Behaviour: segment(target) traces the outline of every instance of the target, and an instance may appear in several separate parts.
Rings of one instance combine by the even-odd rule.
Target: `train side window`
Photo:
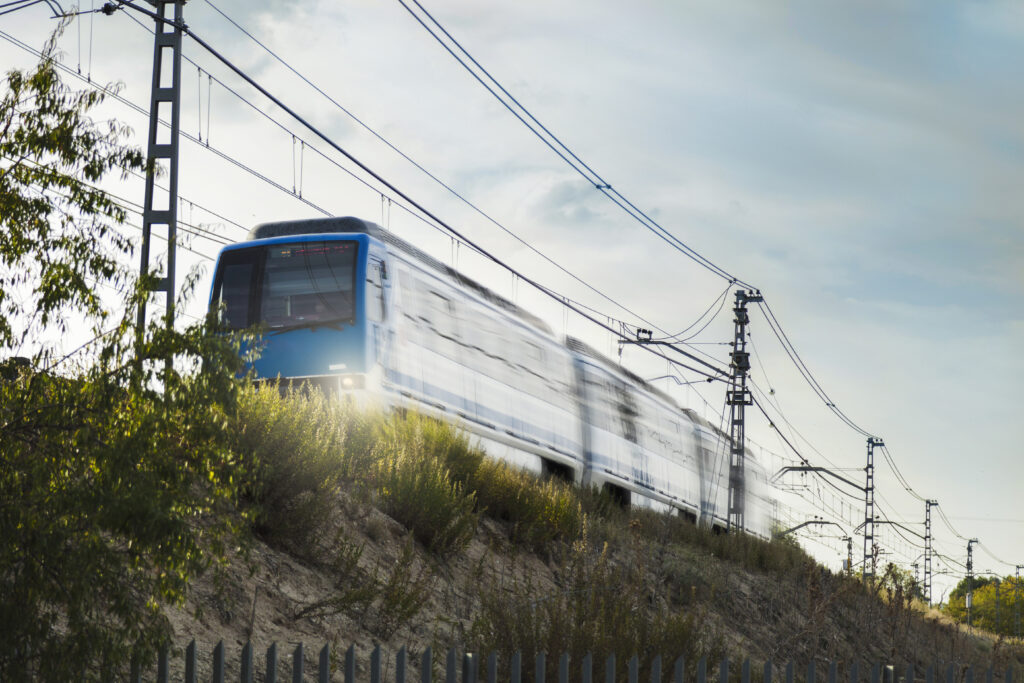
[[[384,296],[382,280],[382,262],[372,259],[370,259],[367,265],[367,286],[366,291],[367,319],[373,322],[381,322],[384,318]]]

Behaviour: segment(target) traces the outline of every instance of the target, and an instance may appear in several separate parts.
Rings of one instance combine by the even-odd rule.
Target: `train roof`
[[[452,279],[459,284],[473,291],[491,303],[513,314],[549,336],[554,336],[550,326],[540,318],[430,255],[375,223],[355,217],[331,217],[315,219],[304,219],[263,223],[250,230],[248,240],[254,240],[285,236],[320,234],[355,233],[368,235],[404,253],[416,261]]]

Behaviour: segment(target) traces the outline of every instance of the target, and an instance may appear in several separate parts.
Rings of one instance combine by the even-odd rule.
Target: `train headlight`
[[[340,375],[340,386],[342,390],[348,390],[363,389],[365,386],[365,381],[363,375],[359,374],[352,374],[348,375]]]

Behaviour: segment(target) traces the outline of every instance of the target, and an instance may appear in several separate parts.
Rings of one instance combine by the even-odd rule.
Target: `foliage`
[[[721,642],[707,627],[697,612],[683,610],[662,600],[648,576],[646,545],[636,540],[624,561],[617,563],[607,544],[598,549],[592,546],[585,531],[561,559],[558,584],[547,592],[528,578],[511,580],[507,585],[487,586],[480,589],[480,609],[471,629],[470,639],[473,649],[484,652],[497,651],[505,662],[514,652],[521,651],[525,662],[533,661],[538,653],[568,653],[572,662],[581,662],[588,653],[598,671],[610,654],[636,654],[646,668],[654,655],[662,655],[669,666],[680,655],[692,668],[702,655],[716,661],[724,652]],[[557,658],[551,655],[547,660],[548,678],[556,676]],[[639,677],[645,681],[651,674],[643,670]],[[618,661],[620,677],[626,661]]]
[[[1019,581],[1015,576],[1000,577],[973,577],[972,584],[971,626],[1004,636],[1017,636],[1019,632],[1024,634],[1024,595],[1024,582]],[[960,623],[967,623],[966,597],[968,588],[966,577],[951,592],[944,608],[945,613]]]
[[[128,288],[129,279],[118,258],[131,252],[131,242],[115,228],[125,222],[126,211],[95,184],[112,172],[124,177],[129,173],[146,169],[141,151],[121,144],[128,131],[115,122],[96,124],[88,115],[105,97],[99,90],[72,91],[60,81],[52,60],[59,29],[45,46],[42,60],[32,72],[11,71],[7,75],[6,90],[0,103],[0,350],[20,347],[34,335],[52,325],[65,332],[68,311],[83,311],[98,325],[110,317],[97,292],[97,282]]]
[[[52,60],[55,41],[51,39],[38,66],[30,73],[10,72],[0,111],[0,353],[14,351],[28,343],[38,347],[29,360],[6,364],[0,384],[0,615],[0,680],[97,680],[123,670],[135,646],[152,649],[169,631],[159,605],[182,602],[190,582],[235,542],[234,507],[240,472],[225,435],[237,393],[238,345],[201,324],[177,331],[160,324],[144,331],[137,342],[132,323],[144,291],[121,262],[131,244],[116,231],[126,215],[109,197],[91,185],[108,174],[143,169],[141,153],[120,143],[124,130],[110,123],[105,131],[88,116],[103,97],[97,93],[72,93],[58,80]],[[70,316],[82,316],[97,329],[115,319],[115,326],[97,337],[87,357],[57,359],[38,337],[49,329],[62,330]],[[98,287],[111,286],[119,291],[120,316],[104,308]]]

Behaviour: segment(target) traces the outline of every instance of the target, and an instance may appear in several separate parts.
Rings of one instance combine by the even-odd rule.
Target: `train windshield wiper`
[[[301,329],[311,329],[315,330],[322,327],[328,327],[340,331],[343,329],[343,324],[347,323],[352,324],[354,320],[350,317],[340,317],[322,320],[312,320],[288,325],[276,326],[272,327],[268,330],[268,334],[278,334]]]

